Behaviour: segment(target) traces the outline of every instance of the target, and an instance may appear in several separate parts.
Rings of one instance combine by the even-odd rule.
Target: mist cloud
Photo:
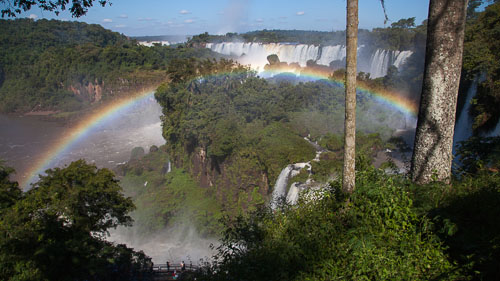
[[[248,0],[236,0],[230,2],[229,6],[224,9],[223,13],[225,16],[221,18],[221,26],[218,32],[220,34],[224,34],[228,32],[234,32],[239,31],[237,27],[241,26],[241,22],[247,21],[250,1]]]

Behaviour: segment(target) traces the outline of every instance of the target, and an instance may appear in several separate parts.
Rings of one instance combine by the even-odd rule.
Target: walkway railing
[[[154,264],[152,267],[152,272],[155,273],[173,273],[174,271],[179,273],[182,272],[182,268],[181,264],[175,264],[171,263],[168,267],[167,264]],[[185,270],[188,271],[194,271],[200,268],[198,265],[189,264],[185,264]]]

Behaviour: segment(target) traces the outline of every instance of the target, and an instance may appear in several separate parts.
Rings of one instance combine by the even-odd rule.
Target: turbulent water
[[[80,141],[73,144],[70,149],[55,158],[51,165],[60,167],[82,158],[101,167],[113,168],[119,163],[129,160],[131,150],[135,147],[141,146],[147,151],[151,145],[160,145],[165,142],[161,134],[161,123],[159,117],[161,113],[161,108],[154,99],[150,98],[134,106],[120,115],[100,124]],[[56,122],[45,121],[36,116],[12,116],[0,115],[0,157],[5,161],[7,165],[16,168],[16,174],[14,179],[19,181],[31,177],[28,173],[30,166],[48,150],[63,136],[70,132],[72,128]]]
[[[299,44],[273,43],[264,44],[259,43],[225,42],[223,43],[209,43],[205,46],[215,52],[237,58],[239,62],[246,65],[250,64],[255,70],[262,71],[267,63],[267,55],[276,54],[282,62],[293,63],[298,63],[302,68],[306,66],[309,59],[320,65],[328,66],[335,61],[343,61],[346,56],[346,48],[344,45],[322,46]],[[371,78],[376,78],[385,76],[389,67],[393,65],[400,69],[412,53],[411,51],[397,51],[377,49],[370,57],[369,63],[360,63],[357,70],[371,74]],[[359,46],[358,51],[359,53],[365,46]]]
[[[211,246],[218,246],[219,242],[214,239],[207,239],[199,236],[194,227],[190,226],[186,222],[186,225],[177,226],[177,227],[165,230],[161,233],[156,234],[155,236],[146,238],[141,234],[130,234],[135,229],[120,229],[111,231],[111,235],[108,240],[119,243],[124,243],[129,247],[144,251],[152,260],[156,264],[160,263],[164,264],[168,261],[177,263],[184,261],[188,264],[198,265],[201,264],[201,260],[205,261],[210,260],[215,253]],[[189,223],[189,218],[185,220]]]

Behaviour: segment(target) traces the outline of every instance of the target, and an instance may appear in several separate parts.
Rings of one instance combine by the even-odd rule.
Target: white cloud
[[[30,14],[29,17],[29,18],[34,20],[38,18],[38,16],[34,14]]]
[[[103,19],[102,22],[105,23],[111,23],[112,21],[112,19],[111,19],[105,18],[107,19]]]
[[[123,24],[119,24],[114,26],[117,28],[122,28],[127,27],[127,26]]]
[[[259,19],[256,19],[256,23],[257,22],[261,23],[265,21],[261,18],[257,18]]]
[[[184,15],[192,13],[189,11],[184,9],[180,11],[179,12],[179,13]]]
[[[189,23],[187,24],[192,23],[195,21],[192,19],[187,19],[183,21],[185,22],[183,23]]]
[[[151,21],[154,19],[147,17],[149,18],[144,18],[140,17],[139,19],[138,17],[138,21]]]
[[[121,18],[128,18],[128,15],[124,14],[122,14],[118,17]]]
[[[305,12],[304,11],[300,11],[296,13],[296,15],[301,16],[305,14]]]

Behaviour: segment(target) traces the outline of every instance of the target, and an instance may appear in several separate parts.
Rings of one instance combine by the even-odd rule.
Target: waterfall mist
[[[302,67],[307,66],[308,61],[312,61],[317,64],[329,67],[333,64],[337,66],[345,64],[346,52],[345,45],[333,45],[321,46],[301,44],[281,43],[259,43],[229,42],[221,43],[207,43],[206,47],[217,53],[233,57],[241,63],[245,65],[251,65],[252,68],[258,71],[262,71],[268,62],[266,57],[273,54],[277,55],[281,62],[285,62],[290,64],[295,63]],[[366,52],[367,47],[362,45],[358,47],[359,59],[358,72],[370,73],[370,78],[377,78],[385,76],[390,66],[401,68],[413,53],[411,50],[399,51],[377,49],[370,53],[370,51]]]
[[[110,237],[106,240],[120,244],[125,244],[137,251],[142,251],[151,258],[155,264],[165,264],[167,260],[171,263],[179,263],[184,260],[189,266],[190,262],[194,265],[201,264],[201,260],[206,261],[210,261],[213,255],[216,253],[214,249],[219,245],[218,240],[214,239],[204,238],[199,235],[195,227],[189,223],[189,219],[186,218],[184,223],[174,226],[150,235],[146,235],[139,233],[135,227],[126,228],[122,227],[110,232]]]

